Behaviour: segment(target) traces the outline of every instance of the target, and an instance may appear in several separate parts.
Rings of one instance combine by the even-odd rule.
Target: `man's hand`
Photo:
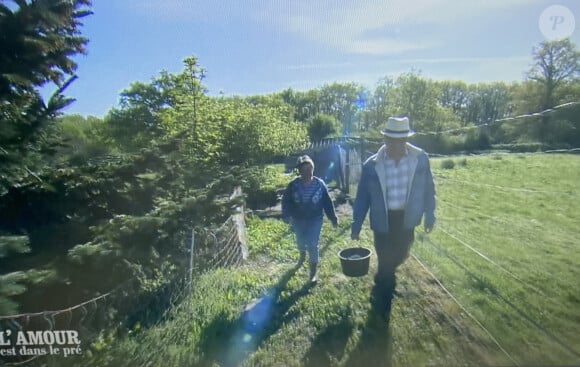
[[[354,240],[359,240],[360,238],[358,233],[351,233],[351,239]]]

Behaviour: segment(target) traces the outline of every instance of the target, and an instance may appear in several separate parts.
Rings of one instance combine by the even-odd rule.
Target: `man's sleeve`
[[[283,219],[287,219],[291,217],[292,215],[292,192],[291,185],[292,187],[292,182],[290,182],[287,186],[283,193],[281,206],[282,208],[282,217]]]
[[[427,170],[425,186],[425,198],[424,196],[425,204],[425,226],[431,227],[434,225],[436,218],[435,219],[436,197],[433,176],[430,167],[428,156],[426,160]]]
[[[353,220],[351,228],[351,233],[357,236],[360,232],[370,205],[370,194],[368,188],[368,169],[363,166],[362,174],[358,186],[354,204],[353,209]]]
[[[326,214],[329,220],[334,224],[338,222],[335,210],[334,205],[328,191],[328,187],[326,185],[322,180],[321,183],[323,186],[323,207]]]

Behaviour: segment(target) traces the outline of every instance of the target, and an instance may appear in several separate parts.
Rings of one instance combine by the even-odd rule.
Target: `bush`
[[[453,160],[451,159],[446,159],[441,162],[441,168],[444,169],[453,169],[455,166],[455,164]]]
[[[489,149],[491,145],[490,142],[490,138],[488,134],[480,128],[476,130],[472,130],[468,132],[465,138],[463,150],[468,151],[473,151],[484,150]]]
[[[527,143],[507,144],[497,144],[492,146],[492,149],[497,150],[506,150],[513,153],[519,153],[536,152],[546,150],[547,146],[542,143],[534,142]]]
[[[285,188],[289,181],[294,176],[283,175],[284,166],[280,165],[271,165],[263,168],[254,167],[247,172],[244,178],[243,190],[246,195],[246,203],[249,208],[254,209],[267,207],[275,205],[277,201],[277,190]]]
[[[318,114],[313,117],[309,123],[307,128],[309,137],[311,142],[316,142],[321,140],[326,137],[331,136],[340,132],[340,125],[334,116],[323,114]]]

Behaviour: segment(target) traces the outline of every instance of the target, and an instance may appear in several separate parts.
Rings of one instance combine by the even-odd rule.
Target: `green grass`
[[[568,155],[503,155],[495,157],[461,157],[452,168],[442,169],[438,158],[432,160],[438,196],[437,224],[432,234],[424,236],[418,231],[411,258],[400,267],[398,288],[402,295],[395,298],[389,328],[381,333],[369,311],[369,296],[375,264],[373,255],[370,274],[360,278],[348,278],[341,274],[337,251],[353,245],[348,238],[350,217],[342,218],[339,229],[334,229],[325,221],[321,242],[320,284],[310,288],[307,283],[307,267],[293,268],[298,254],[287,225],[275,219],[248,218],[250,260],[240,268],[215,270],[197,277],[191,298],[173,310],[168,320],[154,327],[101,343],[99,351],[86,355],[82,364],[88,366],[377,366],[390,364],[394,366],[525,365],[576,365],[580,363],[580,256],[578,240],[580,221],[580,157]],[[243,308],[254,300],[261,300],[263,320],[252,327]],[[372,234],[365,224],[360,244],[372,248]]]
[[[521,364],[577,364],[580,360],[580,312],[578,279],[580,275],[577,234],[580,221],[578,182],[580,182],[580,159],[575,155],[504,155],[501,159],[484,157],[469,158],[466,165],[452,170],[434,170],[439,200],[439,231],[435,231],[427,240],[417,241],[414,251],[472,314],[481,322],[506,350]]]

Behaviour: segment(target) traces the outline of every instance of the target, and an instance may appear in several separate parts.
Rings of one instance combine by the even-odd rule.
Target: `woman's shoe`
[[[310,283],[317,283],[318,281],[317,274],[316,276],[317,270],[317,263],[310,263],[310,273],[309,275]]]

